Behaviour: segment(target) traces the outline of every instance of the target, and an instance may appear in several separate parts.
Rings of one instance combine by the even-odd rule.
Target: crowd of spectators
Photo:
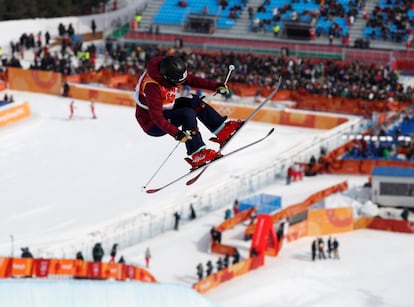
[[[380,1],[375,7],[369,16],[366,24],[367,28],[372,29],[367,35],[372,38],[381,38],[385,40],[391,40],[399,42],[403,41],[407,41],[411,44],[414,25],[414,14],[410,15],[410,11],[414,12],[414,0],[406,0],[402,1],[398,0],[386,0],[382,2]]]
[[[149,45],[138,46],[134,45],[124,46],[112,41],[106,41],[105,49],[100,66],[96,65],[96,47],[93,43],[85,44],[81,41],[73,41],[73,34],[69,36],[68,29],[62,28],[57,40],[60,44],[51,48],[51,45],[42,44],[38,37],[39,44],[33,43],[32,35],[23,34],[18,45],[35,49],[35,58],[31,68],[35,69],[59,72],[65,75],[84,73],[104,70],[109,73],[139,75],[143,72],[149,60],[154,56],[167,53],[172,53],[183,58],[189,66],[189,70],[205,78],[216,80],[222,79],[226,74],[230,63],[236,67],[232,75],[232,82],[237,82],[248,85],[257,85],[261,87],[270,87],[279,76],[283,76],[283,89],[295,91],[301,94],[312,93],[332,97],[357,98],[368,100],[381,100],[390,99],[407,102],[413,102],[414,89],[409,86],[405,88],[399,81],[399,74],[390,65],[368,64],[355,60],[350,62],[328,59],[312,59],[308,58],[271,55],[256,55],[243,53],[225,52],[217,53],[201,52],[197,53],[180,49],[162,49],[158,47]],[[15,66],[19,61],[15,51],[11,59],[3,59],[3,66]]]

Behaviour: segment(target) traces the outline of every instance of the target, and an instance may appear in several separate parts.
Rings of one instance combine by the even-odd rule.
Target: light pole
[[[14,237],[11,233],[10,235],[11,241],[11,258],[15,257],[14,256]]]

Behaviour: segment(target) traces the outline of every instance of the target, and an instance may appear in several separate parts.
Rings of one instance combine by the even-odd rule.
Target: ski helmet
[[[182,59],[178,57],[168,56],[161,60],[159,67],[159,71],[162,76],[170,83],[174,85],[180,84],[180,83],[184,82],[187,76],[187,69],[186,65]]]

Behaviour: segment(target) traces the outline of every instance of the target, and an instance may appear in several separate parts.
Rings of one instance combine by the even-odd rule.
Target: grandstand
[[[260,42],[270,42],[303,44],[305,39],[307,45],[311,45],[343,47],[356,47],[361,49],[404,50],[411,48],[410,29],[407,28],[406,33],[397,39],[395,34],[383,40],[381,35],[371,35],[372,31],[376,33],[381,30],[367,26],[369,19],[364,15],[372,16],[379,4],[383,6],[383,2],[377,0],[359,1],[333,1],[323,5],[315,1],[296,1],[286,2],[277,0],[269,1],[257,0],[243,1],[239,0],[229,1],[224,9],[219,5],[219,1],[204,1],[190,2],[186,7],[180,7],[177,1],[168,0],[166,1],[149,1],[142,13],[143,17],[139,29],[128,33],[123,39],[156,40],[160,42],[168,40],[168,35],[184,37],[191,43],[191,36],[202,38],[202,42],[198,42],[199,46],[209,48],[209,41],[211,41],[211,47],[221,47],[213,41],[218,38],[237,39],[240,45],[244,44],[240,39],[258,41],[255,46],[260,46]],[[213,30],[209,33],[193,33],[195,29],[189,30],[187,23],[188,17],[194,15],[202,19],[204,15],[214,19]],[[295,32],[289,31],[289,27],[298,28],[299,23],[305,27],[306,37],[301,37],[300,30]],[[281,27],[280,33],[276,38],[273,33],[273,27],[276,23]],[[390,34],[398,32],[395,24],[389,24]],[[255,30],[254,19],[260,20],[261,25],[260,30]],[[407,10],[408,21],[412,23],[413,10]],[[298,19],[293,22],[292,18],[292,12],[298,15]],[[204,7],[208,7],[208,13],[203,13]],[[149,37],[141,34],[152,33]],[[300,33],[292,36],[288,33]],[[249,7],[254,12],[249,14]],[[329,37],[332,33],[332,43]],[[155,34],[153,29],[157,29]]]

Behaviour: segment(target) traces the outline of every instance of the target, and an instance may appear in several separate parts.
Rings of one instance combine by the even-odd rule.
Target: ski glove
[[[224,96],[228,95],[229,94],[229,90],[226,84],[222,83],[217,84],[216,93],[220,94]]]
[[[180,132],[176,135],[175,139],[183,143],[185,143],[187,141],[192,139],[191,132],[189,131],[178,131]]]

